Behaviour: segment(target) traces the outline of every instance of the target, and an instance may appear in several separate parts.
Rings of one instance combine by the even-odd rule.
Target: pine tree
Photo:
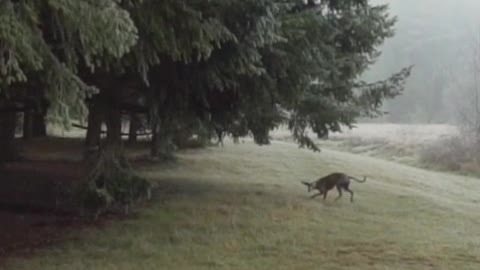
[[[397,96],[403,89],[403,85],[410,72],[409,67],[383,81],[368,83],[357,80],[375,60],[379,54],[377,48],[387,38],[392,37],[395,19],[388,16],[386,6],[374,6],[365,1],[256,1],[232,1],[210,1],[207,5],[197,1],[186,1],[171,3],[171,11],[192,12],[188,20],[183,16],[164,17],[160,15],[155,18],[168,18],[173,28],[162,32],[161,40],[176,40],[157,44],[176,44],[163,52],[152,43],[138,51],[156,52],[147,57],[137,54],[134,59],[157,59],[145,65],[150,68],[149,72],[143,72],[153,94],[151,107],[156,117],[178,122],[181,118],[195,117],[211,126],[220,127],[233,134],[238,127],[230,123],[240,123],[244,130],[249,130],[257,143],[264,144],[269,142],[268,134],[270,130],[287,122],[298,144],[317,149],[306,133],[310,127],[318,136],[325,136],[330,131],[338,131],[342,125],[351,126],[359,116],[373,117],[381,114],[382,101]],[[215,21],[212,34],[203,36],[218,38],[207,40],[193,34],[209,23]],[[172,128],[164,119],[162,137],[168,137]],[[166,25],[154,21],[148,29]],[[190,27],[177,30],[178,25]],[[173,19],[182,17],[182,22]],[[175,10],[174,5],[183,7]]]
[[[318,150],[306,132],[311,129],[319,136],[325,136],[330,131],[338,131],[342,125],[351,126],[358,116],[379,116],[382,102],[401,93],[410,68],[405,69],[383,81],[369,83],[358,80],[379,55],[377,48],[387,38],[392,36],[395,19],[388,17],[387,6],[372,6],[367,0],[319,1],[279,0],[166,0],[120,1],[32,0],[28,1],[6,1],[5,8],[0,9],[0,22],[8,22],[7,27],[0,23],[0,48],[7,53],[0,54],[0,76],[4,101],[28,78],[40,78],[47,87],[46,95],[52,103],[53,118],[68,120],[71,112],[84,113],[83,99],[95,88],[87,86],[86,81],[100,89],[90,113],[98,111],[107,124],[107,141],[90,179],[85,198],[101,195],[105,203],[119,202],[127,203],[146,186],[135,178],[122,157],[120,129],[120,105],[133,96],[142,97],[147,108],[154,137],[152,144],[152,156],[169,155],[173,137],[179,132],[191,129],[213,129],[239,136],[252,134],[257,144],[269,144],[269,131],[278,126],[287,124],[299,145]],[[124,96],[127,88],[134,92]]]
[[[33,91],[41,91],[50,102],[52,120],[67,125],[72,113],[85,113],[83,99],[96,89],[87,85],[78,77],[77,68],[80,61],[84,61],[90,69],[102,65],[104,59],[123,56],[135,44],[137,37],[137,30],[128,12],[120,7],[118,1],[113,0],[89,1],[65,0],[29,0],[19,1],[5,0],[0,2],[0,100],[4,111],[11,111],[2,117],[7,124],[14,116],[15,105],[12,100],[23,95],[25,89],[33,85],[43,85],[46,89],[33,89]],[[3,144],[10,144],[12,131],[6,131],[2,128],[10,136],[10,140],[2,140]]]

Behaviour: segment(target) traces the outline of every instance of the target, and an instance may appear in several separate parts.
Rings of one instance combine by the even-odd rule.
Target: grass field
[[[0,269],[11,270],[39,269],[46,270],[89,270],[190,269],[371,269],[480,269],[480,227],[479,196],[475,191],[480,189],[480,180],[431,172],[377,159],[327,150],[317,153],[299,149],[293,144],[279,142],[262,147],[247,143],[236,145],[229,143],[223,148],[184,151],[179,154],[178,164],[160,168],[150,164],[140,170],[160,187],[149,206],[130,219],[99,227],[70,232],[64,242],[38,251],[33,256],[12,258],[0,265]],[[347,196],[335,203],[336,192],[331,192],[325,202],[320,199],[309,199],[305,187],[298,181],[316,178],[334,171],[343,171],[358,177],[365,175],[369,178],[365,184],[353,183],[352,188],[355,192],[355,203],[351,204]]]
[[[459,131],[455,126],[443,124],[387,124],[383,123],[377,124],[359,123],[352,129],[345,128],[340,132],[330,134],[329,140],[313,140],[322,148],[335,149],[348,152],[376,157],[401,163],[419,167],[430,168],[432,164],[423,164],[421,156],[424,150],[433,146],[444,144],[446,139],[459,135]],[[272,133],[272,137],[279,140],[291,142],[293,137],[287,129],[282,128]],[[315,138],[313,132],[310,137]]]

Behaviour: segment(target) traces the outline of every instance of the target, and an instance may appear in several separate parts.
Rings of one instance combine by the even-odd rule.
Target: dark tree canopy
[[[379,56],[378,46],[394,34],[395,19],[389,16],[387,6],[371,5],[368,0],[138,0],[2,0],[0,4],[0,111],[19,97],[31,95],[47,99],[50,104],[49,119],[68,127],[73,120],[83,120],[87,114],[85,99],[98,90],[98,94],[89,100],[89,131],[86,142],[99,143],[102,120],[107,124],[107,138],[103,155],[111,161],[101,159],[94,177],[103,179],[113,175],[117,178],[126,169],[115,159],[121,155],[121,110],[146,113],[148,124],[153,133],[151,155],[168,154],[175,137],[208,132],[228,133],[236,137],[252,135],[257,144],[269,144],[269,131],[283,125],[288,126],[299,145],[318,150],[308,135],[310,130],[322,137],[345,126],[352,126],[358,117],[374,117],[382,114],[382,101],[400,95],[411,68],[405,68],[384,81],[362,82],[360,77]],[[3,132],[0,126],[0,138],[13,137],[12,132]],[[12,121],[4,121],[11,131]]]
[[[268,131],[282,124],[288,124],[295,138],[301,144],[317,149],[307,135],[308,127],[320,136],[326,135],[329,131],[339,131],[341,125],[350,126],[359,116],[375,116],[383,113],[379,110],[385,98],[392,98],[401,93],[404,81],[410,71],[408,67],[384,81],[369,83],[359,81],[360,77],[380,54],[376,48],[387,38],[392,36],[395,19],[388,16],[386,6],[372,6],[366,1],[244,1],[164,1],[160,4],[148,0],[132,8],[134,20],[139,27],[140,37],[133,54],[126,58],[129,67],[132,62],[148,84],[154,98],[150,99],[158,116],[168,119],[181,119],[196,118],[204,122],[212,122],[231,132],[238,128],[233,122],[244,126],[243,130],[249,130],[257,143],[268,143]]]
[[[46,95],[52,104],[51,115],[57,120],[67,119],[70,111],[78,111],[85,112],[82,100],[92,89],[83,83],[77,73],[77,66],[80,61],[86,62],[90,68],[101,65],[104,59],[108,57],[122,57],[137,41],[137,29],[130,17],[129,13],[120,7],[118,1],[112,0],[90,1],[62,0],[36,0],[14,1],[6,0],[0,2],[0,95],[5,96],[15,95],[14,91],[24,87],[23,83],[29,80],[41,81],[45,84]]]
[[[404,70],[387,80],[370,84],[357,80],[375,60],[379,53],[376,48],[393,35],[394,18],[389,17],[387,6],[374,6],[363,0],[298,1],[294,0],[200,1],[193,0],[137,1],[100,1],[45,0],[41,1],[2,1],[0,35],[2,53],[0,58],[2,95],[9,95],[8,89],[40,73],[46,84],[47,95],[54,105],[51,115],[68,117],[70,111],[79,111],[88,88],[78,76],[78,65],[87,66],[95,73],[95,67],[103,67],[109,72],[118,75],[127,72],[133,81],[142,78],[154,99],[150,99],[153,110],[165,118],[179,117],[213,119],[228,128],[228,122],[238,120],[246,125],[258,143],[268,142],[268,130],[283,123],[287,123],[298,141],[311,146],[305,132],[309,126],[321,137],[331,130],[339,130],[341,124],[351,125],[358,116],[375,116],[384,98],[391,98],[399,94],[409,69]]]

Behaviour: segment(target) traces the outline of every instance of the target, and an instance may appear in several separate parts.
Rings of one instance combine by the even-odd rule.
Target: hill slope
[[[113,224],[108,228],[90,229],[72,234],[69,242],[39,252],[31,258],[14,258],[5,263],[4,269],[134,269],[384,269],[480,269],[480,233],[477,190],[480,190],[480,180],[436,173],[371,158],[327,150],[317,153],[299,149],[293,144],[276,142],[269,147],[260,147],[248,142],[240,145],[228,144],[224,147],[182,152],[177,166],[160,169],[152,166],[143,169],[144,174],[158,182],[161,188],[155,195],[152,205],[141,212],[137,218]],[[313,179],[334,171],[343,171],[359,177],[365,175],[369,178],[365,184],[352,183],[356,201],[351,205],[347,196],[335,203],[336,192],[332,192],[324,203],[321,198],[311,200],[299,180]]]

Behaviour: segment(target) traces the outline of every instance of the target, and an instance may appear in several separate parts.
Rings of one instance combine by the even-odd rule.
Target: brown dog
[[[320,192],[310,197],[315,199],[315,197],[323,194],[324,201],[326,199],[328,191],[336,187],[339,194],[336,200],[340,199],[342,196],[342,189],[348,192],[351,194],[350,201],[353,202],[354,193],[349,187],[351,179],[361,183],[366,181],[366,176],[362,181],[354,177],[349,176],[343,173],[337,173],[333,173],[321,178],[314,182],[310,183],[302,181],[302,183],[308,187],[308,192],[316,189]]]

